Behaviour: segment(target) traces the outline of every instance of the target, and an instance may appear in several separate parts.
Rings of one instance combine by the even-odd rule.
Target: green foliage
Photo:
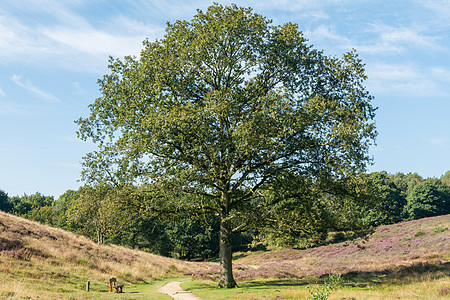
[[[317,199],[312,197],[309,199],[305,199],[300,203],[297,201],[287,201],[279,203],[272,208],[275,212],[272,216],[271,222],[267,222],[265,227],[262,227],[259,239],[265,243],[271,248],[280,248],[289,247],[302,248],[314,246],[318,244],[326,238],[330,219],[324,208]]]
[[[79,265],[83,265],[87,266],[92,264],[88,261],[90,260],[84,259],[80,259],[75,262]]]
[[[342,274],[330,274],[328,280],[323,283],[322,285],[313,287],[309,289],[309,294],[311,299],[314,300],[323,300],[328,299],[329,296],[333,290],[340,288],[344,285],[343,284]]]
[[[448,231],[448,228],[438,227],[432,232],[439,233],[443,232]]]
[[[117,199],[114,193],[114,189],[109,185],[102,183],[95,186],[85,186],[79,189],[79,196],[72,204],[67,211],[68,223],[71,228],[76,228],[78,232],[93,238],[96,236],[97,243],[102,244],[104,241],[104,237],[106,233],[112,230],[113,224],[115,224],[116,218],[115,212],[119,210],[116,205]]]
[[[444,185],[450,188],[450,171],[447,171],[440,179],[440,180],[442,183]]]
[[[66,229],[71,229],[68,222],[68,214],[67,212],[71,206],[75,203],[80,196],[79,191],[68,190],[58,198],[53,204],[54,216],[53,224],[59,227]]]
[[[33,208],[25,214],[21,216],[31,220],[37,221],[44,224],[53,224],[54,216],[55,218],[55,213],[52,207],[47,205],[45,206],[39,207],[35,207]]]
[[[44,223],[49,224],[53,224],[53,220],[54,214],[52,207],[54,200],[53,196],[45,196],[38,192],[29,196],[25,194],[21,197],[17,196],[12,197],[7,200],[6,205],[8,209],[8,212],[30,219]]]
[[[180,222],[168,222],[165,227],[165,232],[171,243],[171,256],[177,258],[185,259],[189,260],[194,259],[200,259],[211,258],[217,255],[219,251],[218,246],[218,234],[219,220],[214,217],[212,224],[208,224],[199,220],[193,220],[185,219]]]
[[[414,237],[418,237],[426,235],[426,232],[422,231],[419,231],[415,233],[414,236]]]
[[[0,210],[1,210],[5,212],[10,212],[12,208],[12,206],[9,200],[8,195],[7,193],[2,190],[0,190]]]
[[[404,198],[408,197],[411,193],[415,186],[423,181],[422,177],[416,173],[409,173],[405,175],[405,174],[399,172],[394,175],[389,176],[396,186],[401,192]]]
[[[439,180],[433,179],[429,179],[415,186],[413,190],[407,199],[408,202],[405,208],[405,212],[409,215],[410,219],[418,219],[426,217],[436,216],[450,213],[450,188],[442,184]]]
[[[376,172],[368,175],[368,185],[369,189],[368,191],[369,203],[370,203],[365,211],[364,221],[371,226],[377,226],[395,223],[403,220],[403,209],[407,202],[403,195],[386,172]]]

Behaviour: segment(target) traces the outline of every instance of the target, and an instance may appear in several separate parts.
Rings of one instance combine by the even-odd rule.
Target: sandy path
[[[176,300],[199,300],[201,299],[195,296],[190,292],[182,290],[180,286],[181,281],[173,281],[175,282],[170,282],[166,284],[157,290],[157,292],[163,293],[167,294]]]

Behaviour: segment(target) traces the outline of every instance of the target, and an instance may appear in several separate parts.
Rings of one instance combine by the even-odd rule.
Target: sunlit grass
[[[331,292],[329,299],[423,299],[450,299],[450,275],[447,268],[447,272],[439,271],[426,273],[419,276],[412,274],[395,278],[394,274],[390,275],[382,274],[363,274],[356,276],[344,278],[344,285],[343,287]],[[196,295],[205,300],[212,299],[310,299],[309,292],[309,288],[321,286],[324,282],[320,279],[315,279],[314,278],[297,280],[289,279],[282,280],[276,279],[268,279],[242,282],[237,289],[217,289],[217,284],[210,281],[185,281],[181,286],[185,289],[191,291]]]
[[[235,254],[234,273],[240,287],[236,289],[217,289],[217,281],[203,280],[208,278],[217,279],[219,268],[217,262],[192,263],[163,257],[144,252],[111,245],[99,245],[84,237],[0,212],[0,299],[171,299],[166,295],[155,291],[166,282],[187,273],[192,275],[181,284],[203,299],[309,299],[309,288],[323,284],[324,275],[342,273],[345,281],[344,287],[331,293],[330,299],[450,299],[450,230],[450,215],[380,227],[366,240],[359,239],[306,250],[285,249],[277,251]],[[124,294],[109,293],[108,279],[115,276],[119,283],[125,283]],[[91,284],[89,293],[85,291],[88,279]]]
[[[193,263],[162,257],[148,253],[112,245],[99,245],[86,238],[57,228],[53,228],[31,221],[0,212],[0,298],[33,299],[90,299],[127,298],[139,299],[142,292],[149,290],[155,281],[169,277],[179,276],[187,272],[196,272],[210,263]],[[108,282],[110,277],[116,277],[119,283],[125,283],[124,294],[109,293]],[[85,290],[88,279],[91,283],[89,294]],[[160,299],[171,299],[162,294],[155,293]]]

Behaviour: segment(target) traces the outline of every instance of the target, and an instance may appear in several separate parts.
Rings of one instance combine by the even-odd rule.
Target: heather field
[[[349,241],[303,250],[290,249],[256,253],[237,253],[234,265],[236,279],[241,281],[262,278],[294,278],[319,277],[326,274],[339,273],[352,275],[358,273],[404,271],[422,269],[426,269],[432,266],[439,266],[448,270],[450,266],[450,215],[428,218],[379,227],[372,234]],[[217,278],[219,269],[217,265],[196,275],[199,278]]]
[[[0,212],[0,299],[167,299],[171,297],[155,292],[163,283],[184,276],[182,286],[203,299],[309,299],[309,289],[322,287],[329,274],[343,273],[344,285],[332,293],[329,299],[450,299],[450,215],[436,217],[379,227],[370,235],[343,242],[305,250],[288,249],[275,251],[236,253],[234,265],[235,276],[240,287],[236,289],[216,289],[219,266],[214,262],[193,263],[157,256],[144,252],[111,245],[98,245],[84,237]],[[107,281],[110,277],[116,277],[120,283],[125,283],[125,294],[108,293]],[[85,292],[86,281],[91,281],[91,292]]]

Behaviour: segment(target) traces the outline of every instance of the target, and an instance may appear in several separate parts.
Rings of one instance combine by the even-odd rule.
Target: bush
[[[328,298],[332,291],[343,286],[343,282],[342,275],[340,274],[335,274],[337,275],[330,274],[328,280],[324,282],[324,284],[317,287],[310,288],[309,290],[310,298],[313,300],[323,300],[328,299]]]
[[[437,227],[433,232],[438,233],[448,231],[448,228]]]
[[[418,237],[426,235],[426,232],[422,231],[419,231],[415,233],[414,237]]]

